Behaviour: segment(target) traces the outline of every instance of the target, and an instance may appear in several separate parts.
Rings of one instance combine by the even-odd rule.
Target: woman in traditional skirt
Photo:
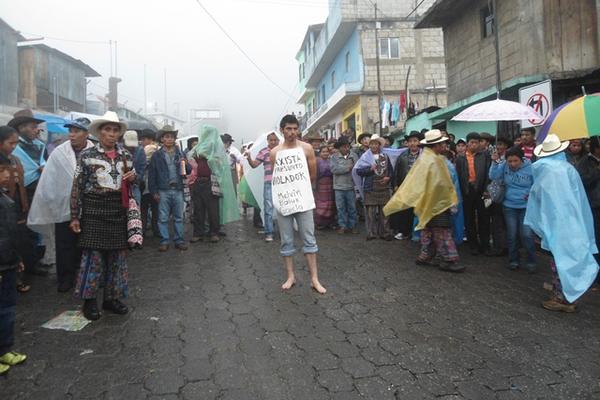
[[[364,203],[365,207],[367,235],[366,239],[370,240],[378,238],[389,241],[392,239],[388,218],[383,213],[384,207],[390,199],[391,193],[391,179],[393,170],[388,156],[381,152],[385,144],[385,140],[377,135],[373,135],[369,140],[369,151],[361,157],[362,161],[368,159],[370,165],[356,169],[357,174],[363,178]]]
[[[71,229],[78,235],[78,244],[82,251],[81,266],[74,295],[84,300],[83,313],[88,320],[97,320],[100,316],[96,299],[99,287],[104,287],[104,296],[102,308],[117,314],[126,314],[129,308],[118,299],[128,295],[128,275],[126,258],[127,246],[127,217],[122,198],[123,179],[133,183],[135,179],[131,154],[116,144],[127,128],[126,124],[119,121],[117,114],[113,112],[108,112],[100,119],[93,121],[88,131],[100,141],[97,145],[82,152],[76,171],[71,196]]]
[[[315,195],[316,210],[315,215],[315,222],[317,229],[324,229],[333,225],[335,221],[335,195],[333,189],[333,176],[330,167],[329,159],[330,153],[327,145],[323,145],[320,149],[319,157],[317,160],[317,177]]]

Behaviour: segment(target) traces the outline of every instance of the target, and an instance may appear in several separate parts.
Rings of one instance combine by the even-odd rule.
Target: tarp
[[[542,240],[541,246],[553,255],[561,282],[565,299],[572,303],[585,293],[595,280],[599,267],[593,255],[598,253],[595,238],[592,212],[580,176],[574,167],[567,162],[565,152],[541,158],[532,165],[534,183],[530,191],[524,223],[529,226]]]
[[[220,223],[225,224],[238,220],[240,217],[238,205],[229,164],[229,158],[226,153],[222,140],[216,127],[209,125],[203,125],[200,131],[199,142],[192,151],[192,156],[200,156],[206,158],[212,174],[218,181],[222,194],[219,201]]]
[[[419,220],[416,230],[423,229],[433,217],[458,204],[458,197],[449,171],[443,156],[437,155],[430,148],[425,148],[409,172],[401,185],[383,209],[386,216],[412,207]]]

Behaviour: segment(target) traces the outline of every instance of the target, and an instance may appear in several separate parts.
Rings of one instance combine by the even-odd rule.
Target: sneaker
[[[394,239],[399,240],[403,240],[404,238],[403,234],[401,233],[399,233],[395,235],[394,238]]]
[[[181,251],[185,251],[188,250],[188,246],[187,245],[183,243],[178,243],[180,244],[175,244],[175,248]]]
[[[273,242],[274,238],[273,240],[273,235],[266,235],[265,240],[265,242]]]
[[[542,303],[542,307],[547,310],[554,311],[558,311],[568,313],[574,313],[576,310],[576,304],[569,304],[555,297]]]

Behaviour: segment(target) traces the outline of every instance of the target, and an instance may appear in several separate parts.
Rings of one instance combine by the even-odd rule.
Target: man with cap
[[[45,144],[38,139],[39,133],[38,125],[44,121],[34,117],[33,112],[29,109],[24,109],[15,113],[13,119],[9,121],[7,125],[17,130],[19,137],[18,143],[12,155],[19,159],[24,171],[23,182],[25,189],[28,204],[31,205],[42,172],[46,162],[46,151]],[[40,275],[47,275],[47,271],[39,262],[42,256],[42,252],[39,246],[41,241],[41,237],[25,228],[30,239],[21,238],[20,240],[31,241],[35,249],[30,257],[26,257],[25,266],[25,272]]]
[[[456,168],[463,197],[463,207],[465,216],[465,220],[467,239],[472,255],[476,255],[480,253],[485,253],[489,251],[490,228],[490,216],[488,211],[484,204],[483,196],[489,182],[488,174],[491,164],[491,155],[486,151],[481,151],[481,138],[478,133],[472,132],[467,135],[467,150],[464,156],[457,157],[456,164]]]
[[[353,151],[357,156],[360,159],[365,152],[369,150],[369,141],[372,135],[371,133],[366,132],[361,134],[360,134],[357,139],[357,145],[353,150]]]
[[[149,190],[158,203],[159,213],[159,229],[161,238],[159,252],[167,252],[170,243],[169,218],[173,217],[175,247],[183,251],[188,249],[184,239],[184,186],[183,177],[191,173],[191,167],[181,151],[175,144],[178,131],[169,125],[165,125],[158,133],[158,138],[163,146],[153,154],[148,169],[148,182]]]
[[[315,153],[315,156],[319,156],[321,146],[325,140],[317,131],[311,130],[310,132],[301,139],[305,142],[311,145]]]
[[[420,230],[421,250],[416,261],[417,265],[430,266],[437,266],[444,271],[455,272],[462,272],[465,267],[458,264],[459,258],[452,232],[451,215],[457,212],[458,197],[445,158],[442,154],[446,149],[448,138],[442,135],[441,131],[436,129],[427,132],[424,139],[420,142],[424,147],[423,151],[392,198],[384,208],[384,213],[388,215],[412,207],[420,222],[415,229]],[[437,258],[441,259],[441,264],[438,264]]]
[[[338,152],[332,155],[329,161],[331,171],[333,175],[333,188],[335,192],[335,199],[338,216],[338,222],[339,228],[338,233],[342,234],[351,232],[355,234],[359,233],[357,228],[358,218],[356,207],[356,196],[354,190],[354,184],[352,176],[352,170],[359,158],[355,153],[350,151],[350,142],[346,136],[341,136],[334,145]]]
[[[239,183],[238,174],[238,165],[242,162],[244,158],[238,149],[234,145],[233,147],[234,140],[230,134],[226,133],[221,135],[221,139],[225,147],[226,154],[229,156],[229,160],[232,177],[233,185],[237,195],[237,184]]]
[[[407,144],[408,150],[398,156],[394,170],[394,177],[393,186],[395,192],[400,187],[414,164],[422,152],[420,145],[420,141],[425,137],[418,131],[414,130],[407,135]],[[395,237],[396,240],[410,239],[413,229],[414,214],[413,210],[409,208],[390,216],[390,224],[392,229],[397,233]]]
[[[593,283],[598,273],[598,265],[594,257],[598,250],[595,239],[593,216],[587,196],[579,174],[567,160],[564,151],[569,147],[569,141],[562,142],[555,134],[549,134],[541,145],[534,148],[534,154],[538,160],[532,165],[533,177],[533,185],[530,190],[524,222],[528,226],[542,239],[541,247],[552,253],[551,267],[553,275],[553,297],[541,304],[544,308],[551,311],[576,312],[576,300],[584,294]]]
[[[93,147],[93,143],[88,140],[88,125],[78,121],[72,121],[64,125],[69,131],[68,140],[55,148],[48,159],[38,184],[29,213],[27,222],[30,228],[41,233],[47,232],[46,229],[54,229],[54,234],[56,253],[56,267],[59,292],[67,292],[74,286],[81,259],[81,251],[77,246],[77,235],[71,231],[69,227],[71,219],[70,198],[76,166],[80,155],[83,150]]]

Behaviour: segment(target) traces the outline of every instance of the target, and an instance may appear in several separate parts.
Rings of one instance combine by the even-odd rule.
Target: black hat
[[[154,140],[156,139],[156,131],[146,128],[139,131],[138,132],[138,138],[141,139],[146,138],[150,138]]]
[[[14,114],[14,118],[9,121],[7,125],[13,128],[18,129],[19,126],[23,124],[33,122],[39,124],[45,122],[44,120],[38,119],[34,117],[32,110],[28,109],[24,109],[19,111]]]
[[[221,139],[223,143],[233,143],[234,141],[234,140],[230,134],[226,133],[221,135]]]
[[[481,137],[479,133],[475,132],[470,132],[466,137],[466,142],[470,141],[471,140],[481,140]]]
[[[360,134],[357,139],[357,142],[360,143],[365,137],[369,138],[373,135],[370,133],[365,132],[365,133]]]
[[[334,145],[334,148],[339,149],[341,146],[346,145],[350,145],[350,142],[348,138],[344,135],[343,135],[339,138],[338,138]]]

